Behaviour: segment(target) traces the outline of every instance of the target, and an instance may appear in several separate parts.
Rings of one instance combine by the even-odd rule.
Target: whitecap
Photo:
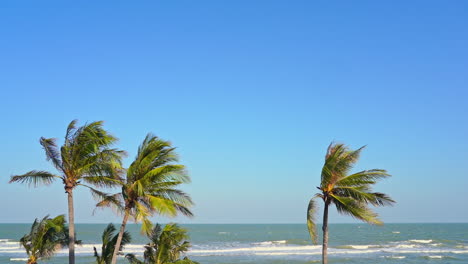
[[[415,240],[408,240],[411,242],[418,243],[427,244],[433,242],[433,240],[419,240],[413,239]]]
[[[270,245],[274,245],[285,244],[288,242],[285,240],[279,240],[275,241],[266,241],[262,242],[252,243],[254,245],[266,245],[264,246]]]
[[[382,258],[398,259],[404,259],[407,257],[405,256],[382,256]]]

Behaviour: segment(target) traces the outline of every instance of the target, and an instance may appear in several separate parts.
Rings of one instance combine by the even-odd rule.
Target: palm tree
[[[383,223],[377,218],[377,214],[368,208],[368,204],[375,206],[382,206],[391,205],[396,202],[384,193],[372,192],[372,185],[379,180],[391,176],[384,170],[378,169],[366,170],[350,174],[349,173],[353,166],[358,160],[363,147],[353,151],[343,144],[330,143],[325,158],[325,162],[321,174],[321,182],[319,187],[317,187],[320,191],[310,200],[307,211],[307,224],[311,238],[315,244],[317,239],[315,228],[314,218],[317,208],[314,198],[320,198],[324,201],[323,229],[322,263],[327,264],[328,230],[328,210],[330,205],[334,204],[340,214],[346,214],[368,223],[379,225]]]
[[[102,243],[101,256],[97,251],[96,247],[94,247],[94,255],[96,258],[96,264],[110,264],[112,257],[118,237],[118,233],[116,233],[116,228],[112,223],[107,226],[103,232],[102,237]],[[131,241],[131,236],[126,230],[123,235],[119,251],[121,251],[123,247]]]
[[[168,224],[162,229],[160,225],[156,224],[152,231],[148,235],[150,242],[145,246],[144,257],[144,261],[139,260],[132,254],[127,254],[126,257],[131,264],[197,264],[197,262],[191,260],[186,257],[180,259],[181,254],[187,252],[191,246],[190,242],[187,241],[188,238],[187,231],[176,224]]]
[[[73,201],[73,190],[79,185],[90,188],[94,195],[99,195],[100,192],[87,185],[80,183],[83,182],[100,187],[106,187],[114,185],[113,179],[121,168],[121,157],[124,152],[109,147],[118,140],[102,128],[103,121],[93,122],[80,127],[76,127],[76,119],[69,124],[66,132],[64,144],[58,149],[55,139],[40,137],[40,143],[44,149],[48,162],[49,160],[61,175],[58,175],[45,171],[32,170],[22,175],[11,176],[10,183],[16,182],[25,183],[36,187],[41,184],[46,185],[51,184],[54,180],[59,179],[63,182],[65,191],[68,197],[69,234],[70,239],[69,244],[69,264],[75,264],[74,244],[75,238],[74,212]]]
[[[54,253],[62,247],[66,247],[69,242],[68,230],[65,224],[66,220],[64,215],[60,215],[54,218],[50,218],[46,215],[42,220],[36,219],[32,225],[29,234],[25,234],[20,240],[20,244],[24,247],[28,256],[27,264],[36,264],[39,259],[47,259],[54,255]],[[78,244],[82,242],[79,241],[74,241]]]
[[[188,183],[190,179],[185,172],[185,166],[178,164],[173,164],[179,160],[174,149],[168,141],[165,141],[151,134],[148,134],[139,148],[136,158],[127,170],[126,175],[119,180],[118,184],[122,187],[122,191],[113,195],[108,195],[101,192],[101,201],[95,206],[100,207],[112,206],[124,215],[119,235],[113,255],[112,264],[116,264],[118,249],[129,217],[132,217],[135,222],[142,222],[142,232],[148,234],[151,230],[152,226],[149,217],[156,213],[161,215],[173,217],[180,213],[188,216],[192,216],[192,212],[187,208],[192,205],[191,198],[184,192],[176,188],[183,183]]]

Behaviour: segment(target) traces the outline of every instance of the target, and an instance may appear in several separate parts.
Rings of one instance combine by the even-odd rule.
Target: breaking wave
[[[380,245],[376,244],[369,245],[349,244],[351,245],[330,246],[328,251],[330,255],[341,256],[345,256],[377,254],[378,257],[393,259],[404,259],[410,254],[429,259],[454,258],[460,254],[468,254],[468,244],[463,244],[451,245],[437,242],[436,244],[433,240],[405,240],[407,241],[392,242]],[[300,256],[321,255],[321,245],[300,244],[305,242],[301,240],[273,240],[268,241],[249,243],[219,243],[195,244],[186,255],[192,256],[293,256]],[[11,261],[24,261],[25,253],[24,249],[20,247],[20,243],[9,239],[0,239],[0,256],[9,256]],[[76,254],[89,256],[93,255],[93,248],[95,247],[100,250],[101,244],[84,244],[76,247]],[[125,246],[124,252],[127,253],[141,254],[144,249],[144,244],[130,244]],[[56,254],[59,256],[64,256],[68,254],[68,249],[62,249]]]

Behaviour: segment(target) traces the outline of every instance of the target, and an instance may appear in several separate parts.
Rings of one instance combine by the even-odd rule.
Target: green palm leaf
[[[51,258],[60,248],[67,246],[69,242],[68,229],[65,225],[66,223],[64,215],[60,215],[54,218],[50,218],[47,216],[41,219],[36,219],[32,225],[29,233],[24,235],[20,240],[20,244],[26,251],[29,261],[34,262],[38,260]],[[76,241],[77,245],[82,242]]]
[[[115,249],[118,236],[115,226],[112,223],[107,226],[103,232],[102,237],[102,242],[101,253],[100,255],[94,246],[94,255],[96,259],[96,264],[107,264],[111,262],[112,256]],[[126,244],[130,243],[131,237],[129,233],[125,231],[120,245],[119,251],[121,251]]]
[[[147,235],[150,241],[145,247],[144,257],[143,261],[137,259],[135,255],[131,254],[127,254],[126,257],[129,262],[135,264],[149,263],[166,264],[180,263],[181,264],[198,264],[198,262],[193,261],[186,257],[182,257],[189,249],[191,246],[190,242],[188,241],[189,237],[186,230],[178,225],[170,223],[163,228],[157,223],[154,227]]]
[[[33,170],[24,174],[11,176],[9,183],[19,182],[20,183],[24,183],[28,185],[29,186],[37,187],[41,185],[47,185],[51,184],[54,180],[58,178],[60,179],[62,178],[58,176],[46,171],[39,171]]]
[[[317,242],[317,237],[315,221],[315,216],[317,208],[314,198],[312,198],[309,203],[307,210],[307,225],[310,237],[314,244],[318,243]]]

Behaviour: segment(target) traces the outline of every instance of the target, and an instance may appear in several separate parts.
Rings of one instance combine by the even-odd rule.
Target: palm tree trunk
[[[325,202],[324,212],[323,219],[323,224],[322,228],[323,232],[323,236],[322,255],[322,264],[327,264],[328,262],[327,254],[328,244],[328,213],[329,203],[327,202]]]
[[[129,217],[129,211],[127,210],[125,210],[123,221],[121,226],[120,230],[115,246],[113,254],[111,263],[114,264],[116,264],[117,260],[117,257],[120,247],[123,236],[123,234],[125,231],[125,227]]]
[[[68,206],[69,226],[69,264],[75,264],[75,233],[74,216],[73,195],[73,191],[74,190],[71,189],[67,190],[68,196]]]

